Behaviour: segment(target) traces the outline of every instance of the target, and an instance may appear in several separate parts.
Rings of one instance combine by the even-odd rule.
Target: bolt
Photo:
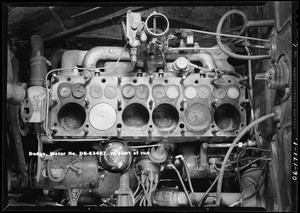
[[[113,50],[111,49],[110,48],[109,53],[113,53]]]
[[[243,106],[250,103],[250,100],[248,99],[246,99],[239,104],[242,106]]]
[[[214,135],[220,130],[214,129],[210,131],[212,132],[211,133]]]
[[[219,100],[217,98],[215,99],[211,102],[210,101],[210,105],[214,110],[216,108],[216,104]]]
[[[153,80],[154,78],[152,74],[149,79],[149,84],[152,84],[153,82]]]
[[[91,102],[87,99],[89,98],[85,98],[85,104],[87,107],[90,103]]]
[[[120,85],[122,80],[121,77],[121,76],[116,77],[118,78],[118,85]]]
[[[121,134],[121,128],[119,127],[117,127],[117,135],[120,136]]]
[[[89,72],[85,72],[84,77],[85,80],[87,80],[91,78],[91,73]]]
[[[216,79],[217,81],[218,77],[214,77],[214,78],[210,80],[210,82],[213,86],[218,87],[220,85],[216,84]]]
[[[80,169],[78,169],[77,172],[77,174],[82,174],[82,170]]]
[[[120,107],[121,105],[121,99],[119,97],[117,101],[117,106]]]
[[[143,73],[141,69],[138,69],[137,72],[137,77],[142,77],[143,75]]]
[[[55,74],[52,74],[51,82],[54,83],[58,81],[59,81],[59,79],[57,75],[58,74],[53,73]]]
[[[54,127],[52,127],[51,130],[53,135],[55,135],[58,131],[58,129]]]
[[[148,135],[151,136],[153,131],[154,130],[150,129],[148,131]]]
[[[248,77],[246,76],[244,77],[238,81],[239,84],[243,84],[244,82],[248,80]]]
[[[86,128],[83,129],[84,135],[87,135],[89,132],[90,131]]]
[[[277,123],[277,128],[280,129],[281,127],[281,123]]]
[[[149,102],[149,106],[150,110],[152,110],[153,104],[153,100],[150,100]]]
[[[187,132],[185,130],[181,130],[180,132],[182,136],[185,136],[185,132]]]
[[[181,101],[180,105],[183,110],[185,107],[186,99],[182,100],[184,101]]]
[[[180,84],[184,85],[183,84],[183,83],[186,78],[186,77],[187,76],[183,75],[180,81]]]
[[[51,99],[53,105],[57,105],[58,103],[58,102],[53,96]]]
[[[164,72],[163,69],[159,69],[158,75],[159,77],[163,77],[164,76]]]

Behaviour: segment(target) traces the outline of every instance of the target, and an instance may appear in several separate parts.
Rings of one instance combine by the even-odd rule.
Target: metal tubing
[[[31,61],[30,68],[30,86],[44,86],[45,81],[45,77],[47,73],[46,59],[44,56],[44,48],[43,41],[41,37],[37,35],[33,35],[32,37],[31,35],[31,41],[32,55],[30,61]]]
[[[259,27],[270,26],[274,26],[275,24],[275,20],[260,20],[258,21],[248,21],[247,23],[247,27]]]
[[[231,52],[227,50],[225,46],[221,41],[221,34],[220,36],[222,26],[225,21],[227,17],[233,14],[237,14],[241,15],[244,19],[245,20],[247,20],[245,13],[239,10],[231,10],[229,11],[223,15],[218,24],[217,27],[216,33],[218,34],[216,37],[217,43],[220,48],[224,53],[233,58],[236,58],[242,60],[254,60],[267,59],[271,58],[271,55],[258,55],[248,56],[236,54]],[[238,36],[236,36],[234,37],[238,38]],[[246,37],[245,37],[243,38],[248,38]],[[254,40],[253,38],[252,40]]]
[[[7,102],[10,104],[19,105],[25,99],[26,93],[25,89],[22,87],[16,84],[11,83],[7,83]]]
[[[130,56],[129,52],[124,51],[123,50],[125,48],[121,47],[114,47],[105,46],[101,47],[95,47],[88,51],[84,58],[83,63],[83,67],[86,68],[92,68],[90,69],[96,68],[96,65],[97,61],[102,60],[117,60],[120,58],[120,60],[130,60]],[[123,54],[122,55],[122,50],[123,52]]]

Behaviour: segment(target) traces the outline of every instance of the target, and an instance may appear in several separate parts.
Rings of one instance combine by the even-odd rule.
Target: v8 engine
[[[73,48],[57,49],[51,52],[48,40],[37,34],[30,37],[29,47],[31,54],[28,62],[30,73],[27,83],[8,84],[8,102],[12,105],[9,116],[19,129],[12,128],[20,165],[22,178],[18,179],[21,190],[39,195],[28,203],[39,206],[135,207],[139,206],[174,207],[188,206],[193,207],[260,207],[270,209],[270,196],[280,192],[271,193],[267,189],[273,184],[279,184],[274,168],[275,155],[274,146],[269,142],[273,124],[283,123],[283,114],[288,112],[280,105],[261,104],[271,91],[276,92],[281,103],[289,99],[291,90],[291,56],[289,51],[281,47],[279,32],[274,19],[250,20],[244,11],[237,9],[224,11],[214,32],[188,23],[178,26],[168,10],[136,10],[132,8],[124,11],[118,19],[118,36],[117,42],[106,42]],[[61,26],[68,22],[61,21],[53,6],[49,9]],[[23,139],[29,138],[34,141],[19,142],[20,131]],[[82,16],[86,13],[92,13],[100,7],[74,16]],[[16,95],[9,92],[20,90]],[[285,201],[281,199],[281,210]],[[211,40],[205,45],[206,39]]]

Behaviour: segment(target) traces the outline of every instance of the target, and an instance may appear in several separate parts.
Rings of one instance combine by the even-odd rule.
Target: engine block
[[[48,136],[54,139],[61,139],[66,138],[74,140],[93,139],[104,137],[115,137],[133,140],[153,140],[167,138],[174,142],[179,142],[197,139],[202,140],[217,137],[230,137],[235,136],[245,127],[246,117],[246,112],[241,103],[245,100],[245,87],[239,83],[240,78],[230,75],[223,75],[219,78],[213,78],[199,74],[192,74],[187,77],[165,77],[161,76],[133,77],[90,76],[87,80],[86,76],[67,76],[56,74],[49,93],[50,100],[50,109],[48,113]]]
[[[287,141],[291,134],[289,110],[283,107],[291,92],[291,69],[290,56],[285,52],[286,44],[279,48],[278,38],[287,43],[288,21],[284,26],[284,35],[279,36],[275,22],[282,19],[248,21],[247,17],[261,17],[261,8],[248,6],[222,7],[212,13],[212,7],[176,7],[148,8],[118,7],[113,8],[105,7],[87,8],[81,13],[70,16],[73,12],[56,11],[55,7],[46,8],[53,19],[48,22],[59,23],[60,32],[47,37],[56,27],[47,29],[43,37],[40,31],[30,37],[31,49],[27,49],[27,40],[19,43],[14,37],[9,44],[18,57],[22,55],[24,46],[31,60],[22,60],[20,64],[14,64],[11,57],[11,78],[15,82],[19,80],[14,69],[30,67],[30,75],[26,79],[27,83],[8,83],[8,102],[21,106],[9,106],[10,132],[6,135],[9,143],[12,138],[14,145],[7,143],[9,152],[18,154],[8,161],[9,205],[16,201],[16,205],[27,203],[27,196],[33,194],[30,205],[60,206],[109,207],[178,207],[182,206],[199,207],[263,207],[281,205],[279,198],[287,195],[277,182],[287,181],[291,176],[276,176],[279,171],[285,171],[290,161],[285,151],[292,150],[289,143],[280,144],[276,140]],[[72,11],[77,13],[85,8],[73,7]],[[212,17],[204,18],[209,13]],[[33,24],[35,30],[40,28]],[[261,30],[253,29],[261,26]]]

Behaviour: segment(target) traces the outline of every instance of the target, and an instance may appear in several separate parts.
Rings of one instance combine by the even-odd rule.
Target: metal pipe
[[[114,47],[104,46],[102,47],[97,47],[93,48],[87,52],[84,58],[83,63],[83,67],[86,68],[92,68],[90,69],[96,68],[96,65],[97,61],[102,60],[117,60],[120,58],[120,60],[130,60],[130,56],[129,52],[124,51],[123,50],[125,48],[121,47]],[[122,50],[123,52],[123,54],[122,55]]]
[[[246,22],[247,20],[245,13],[239,10],[231,10],[229,11],[223,15],[219,22],[217,26],[216,34],[218,34],[216,37],[217,43],[220,48],[224,53],[233,58],[236,58],[242,60],[254,60],[267,59],[271,58],[271,55],[258,55],[248,56],[236,54],[231,52],[227,50],[225,46],[221,41],[221,34],[220,36],[222,26],[225,21],[227,17],[233,14],[237,14],[241,15],[244,19]],[[261,39],[256,39],[248,37],[242,37],[244,38],[254,40],[263,40]],[[238,38],[242,36],[234,36],[234,37]]]
[[[210,69],[208,70],[216,69],[215,61],[214,60],[211,54],[207,53],[199,53],[189,54],[171,53],[166,53],[165,55],[165,59],[167,60],[171,60],[173,61],[180,57],[185,57],[187,60],[192,61],[200,61],[205,69]]]
[[[62,70],[62,75],[66,74],[70,74],[70,73],[75,66],[82,66],[84,58],[88,51],[74,50],[68,50],[63,53],[61,61],[61,67],[64,68],[70,68],[70,70]]]
[[[275,24],[275,20],[260,20],[258,21],[248,21],[247,23],[247,27],[257,27],[270,26],[274,26]]]
[[[7,102],[10,104],[18,105],[22,103],[22,102],[25,98],[26,94],[26,92],[24,88],[16,84],[11,83],[7,83]]]
[[[37,35],[33,35],[32,37],[31,35],[31,41],[32,55],[30,61],[31,62],[30,67],[30,86],[44,86],[45,81],[45,77],[47,73],[46,59],[44,56],[44,48],[43,41],[41,37]]]
[[[72,19],[79,16],[86,14],[98,9],[103,8],[101,7],[94,7],[94,8],[84,11],[80,13],[76,14],[70,17],[72,18]]]

